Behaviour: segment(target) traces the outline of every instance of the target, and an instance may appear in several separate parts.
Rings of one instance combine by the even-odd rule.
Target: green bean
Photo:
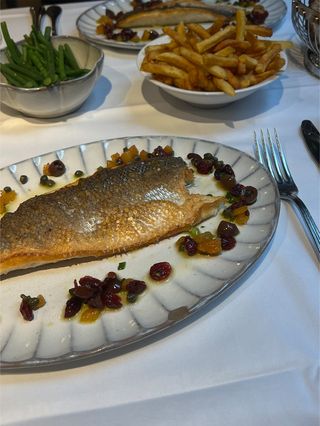
[[[45,78],[49,77],[48,72],[44,66],[43,65],[37,54],[34,51],[30,50],[30,58],[32,62],[37,69],[39,71],[43,78]]]
[[[24,76],[14,71],[8,66],[4,64],[0,64],[0,68],[1,72],[5,75],[6,79],[9,75],[9,77],[17,82],[20,87],[29,87],[29,88],[38,86],[37,85],[37,83],[29,78],[27,78]]]
[[[80,68],[77,62],[69,45],[68,44],[64,44],[64,48],[65,58],[67,62],[71,67],[71,68],[75,70],[79,70]]]
[[[43,79],[42,75],[33,67],[29,66],[24,64],[23,66],[15,64],[8,64],[8,67],[15,71],[25,75],[26,76],[38,82],[41,82]]]
[[[51,27],[47,26],[45,29],[44,36],[47,41],[50,41],[51,39]]]
[[[67,79],[66,78],[66,74],[64,60],[64,49],[62,45],[61,44],[58,48],[58,60],[57,67],[60,79],[63,80]]]
[[[1,27],[1,28],[4,39],[7,45],[7,47],[9,51],[13,61],[17,63],[21,63],[21,53],[18,48],[17,46],[11,38],[8,31],[7,25],[5,21],[4,21],[0,23]]]
[[[66,74],[68,78],[77,78],[82,76],[86,74],[91,70],[88,69],[77,69],[79,70],[74,70],[66,71]]]

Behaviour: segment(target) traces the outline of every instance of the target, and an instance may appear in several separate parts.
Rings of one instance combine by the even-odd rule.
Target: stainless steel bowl
[[[296,32],[305,45],[306,49],[304,59],[306,68],[314,75],[320,78],[320,11],[319,0],[292,0],[292,21]]]

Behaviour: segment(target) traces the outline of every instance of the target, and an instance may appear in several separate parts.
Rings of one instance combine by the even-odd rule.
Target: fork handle
[[[291,195],[290,197],[286,197],[286,200],[291,201],[293,201],[299,209],[302,217],[310,234],[310,240],[313,246],[316,255],[319,261],[320,259],[320,232],[316,224],[309,211],[304,203],[299,197],[295,195]]]

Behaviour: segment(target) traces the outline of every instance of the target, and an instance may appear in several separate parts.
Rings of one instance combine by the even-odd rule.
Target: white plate
[[[286,70],[288,61],[286,53],[284,51],[280,53],[281,57],[285,59],[285,64],[279,72],[273,76],[265,80],[258,84],[242,89],[235,90],[235,96],[231,96],[222,92],[211,92],[188,90],[175,87],[164,83],[152,78],[151,74],[141,71],[141,74],[149,81],[174,97],[201,108],[220,108],[234,102],[245,98],[278,79],[282,72]],[[137,58],[137,66],[139,71],[145,55],[145,51],[148,46],[168,43],[172,39],[166,35],[158,38],[150,42],[139,51]]]
[[[110,0],[92,7],[81,14],[78,18],[76,24],[78,30],[81,35],[88,40],[102,45],[106,47],[113,47],[134,50],[140,50],[147,42],[140,42],[136,43],[131,41],[123,42],[112,40],[107,40],[104,36],[96,34],[97,21],[101,16],[105,16],[106,9],[109,9],[115,13],[122,11],[127,12],[132,11],[131,0]],[[260,3],[269,13],[269,15],[265,22],[265,25],[272,28],[278,25],[286,15],[287,9],[286,3],[282,0],[261,0]],[[216,3],[216,0],[206,0],[207,4],[212,4]],[[138,33],[141,37],[143,30],[139,30]]]
[[[140,149],[151,151],[159,145],[172,145],[176,155],[186,158],[189,152],[205,153],[210,152],[233,167],[238,182],[258,188],[258,198],[256,203],[250,207],[249,223],[241,227],[235,248],[216,257],[194,257],[186,259],[179,254],[175,247],[177,236],[131,253],[106,259],[40,269],[15,275],[3,280],[0,289],[1,310],[0,317],[1,330],[0,341],[1,369],[10,371],[28,367],[46,367],[107,353],[115,349],[121,349],[146,337],[172,327],[218,297],[226,290],[232,287],[259,258],[271,240],[277,225],[280,205],[278,191],[268,172],[255,160],[239,150],[213,142],[189,138],[162,136],[143,136],[101,141],[69,148],[27,160],[0,170],[1,185],[9,185],[18,193],[19,202],[39,192],[39,180],[43,165],[59,157],[67,167],[66,174],[58,179],[62,185],[72,180],[75,171],[80,169],[91,175],[113,152],[122,152],[123,147],[134,144]],[[120,276],[146,280],[148,287],[136,303],[125,306],[114,312],[105,312],[95,323],[81,324],[76,318],[69,320],[62,319],[62,313],[67,299],[68,291],[73,285],[73,280],[88,274],[102,279],[110,271],[117,271],[118,263],[126,261],[126,269],[118,272]],[[24,320],[19,312],[20,297],[22,293],[34,296],[42,293],[47,302],[44,307],[35,312],[35,319],[30,322]],[[148,267],[160,261],[170,261],[175,271],[167,283],[152,285],[147,278]],[[221,193],[211,176],[202,177],[198,175],[191,191],[206,194],[210,192]],[[220,215],[201,224],[207,230],[214,230],[221,219]],[[28,183],[22,186],[18,179],[23,173],[29,177]]]

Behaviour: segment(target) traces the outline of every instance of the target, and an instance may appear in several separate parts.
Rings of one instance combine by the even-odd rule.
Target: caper
[[[74,174],[74,176],[78,178],[84,175],[84,172],[80,170],[77,170]]]
[[[47,182],[49,179],[47,175],[42,175],[40,178],[40,184],[45,185],[47,184]]]
[[[26,184],[28,181],[28,177],[25,175],[21,175],[19,179],[21,184]]]

